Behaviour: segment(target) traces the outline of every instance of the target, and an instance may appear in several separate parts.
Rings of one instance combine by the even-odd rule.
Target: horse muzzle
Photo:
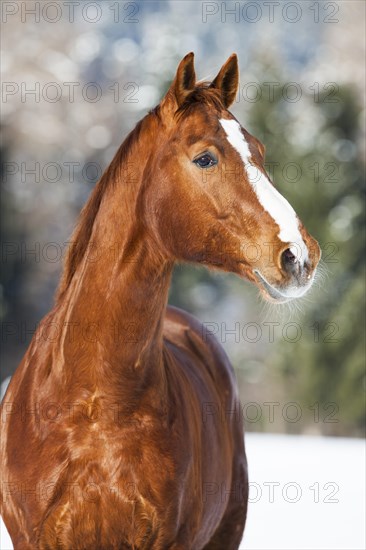
[[[261,290],[267,300],[277,303],[284,303],[304,296],[310,289],[314,281],[317,266],[320,260],[321,252],[317,242],[315,247],[311,250],[308,258],[304,262],[294,254],[291,248],[287,248],[281,252],[280,259],[281,273],[281,277],[285,282],[280,284],[277,280],[275,283],[271,282],[270,278],[257,268],[253,270],[255,276]]]
[[[277,303],[285,303],[304,296],[312,286],[314,279],[314,274],[310,276],[306,275],[307,282],[304,284],[297,284],[293,283],[284,287],[275,286],[269,282],[263,274],[258,270],[254,270],[254,273],[259,284],[261,290],[267,300]]]

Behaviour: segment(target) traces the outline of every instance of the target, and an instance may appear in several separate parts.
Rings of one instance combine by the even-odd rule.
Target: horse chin
[[[287,303],[293,300],[303,297],[308,291],[312,285],[313,281],[313,277],[307,285],[294,288],[291,288],[291,291],[287,290],[279,289],[273,286],[258,270],[254,270],[253,272],[260,286],[259,287],[262,294],[266,300],[272,303],[281,304]]]

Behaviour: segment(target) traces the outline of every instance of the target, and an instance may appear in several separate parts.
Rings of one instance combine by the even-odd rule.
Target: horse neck
[[[92,228],[91,239],[93,245],[85,255],[77,268],[57,310],[57,318],[64,328],[58,345],[63,371],[70,369],[67,373],[68,383],[89,384],[92,388],[107,384],[115,391],[126,391],[130,394],[134,388],[154,382],[163,381],[162,352],[163,347],[162,328],[173,263],[163,257],[156,242],[145,227],[142,219],[143,211],[140,202],[144,181],[145,166],[139,159],[148,157],[147,151],[151,150],[151,132],[141,136],[124,159],[124,163],[133,167],[133,177],[128,181],[115,181],[106,186],[101,203]],[[122,165],[118,173],[127,173]]]

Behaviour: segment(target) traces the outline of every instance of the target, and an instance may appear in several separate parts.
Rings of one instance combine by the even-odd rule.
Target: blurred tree
[[[363,160],[356,146],[360,136],[361,114],[357,96],[349,87],[301,90],[301,99],[293,103],[286,98],[283,76],[278,72],[273,80],[281,84],[275,87],[273,97],[262,95],[261,100],[253,104],[249,114],[248,129],[265,142],[269,172],[273,172],[276,185],[293,206],[309,230],[319,241],[323,251],[320,279],[309,299],[305,298],[304,314],[300,314],[301,336],[296,342],[280,341],[268,363],[281,373],[287,401],[295,401],[303,404],[303,411],[307,411],[307,421],[319,417],[318,430],[326,434],[361,434],[365,426],[365,379],[363,326],[364,322],[364,287],[365,241],[364,237],[365,215],[363,207],[365,196]],[[274,74],[273,65],[267,72]]]

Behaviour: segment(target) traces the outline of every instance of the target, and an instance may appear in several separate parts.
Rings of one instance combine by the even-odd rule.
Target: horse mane
[[[71,239],[71,243],[68,250],[61,280],[56,295],[56,301],[59,302],[64,295],[70,284],[77,268],[80,264],[87,250],[90,240],[95,219],[99,211],[102,200],[107,188],[116,183],[120,179],[121,167],[133,145],[138,141],[145,118],[144,117],[128,135],[116,153],[113,159],[94,188],[87,202],[82,210],[76,227],[73,232]]]

